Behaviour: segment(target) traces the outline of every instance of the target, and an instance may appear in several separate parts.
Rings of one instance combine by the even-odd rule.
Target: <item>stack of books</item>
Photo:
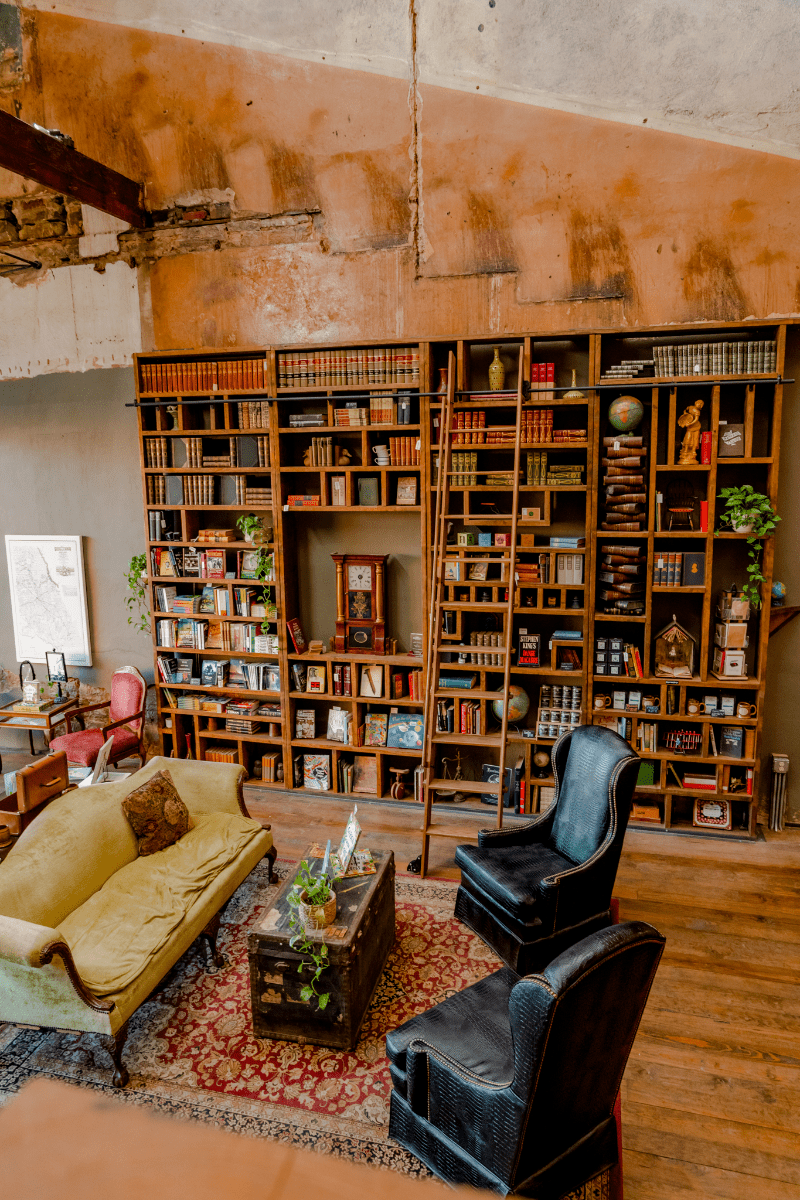
[[[602,502],[605,512],[600,528],[604,530],[616,530],[622,532],[637,532],[644,528],[646,523],[646,502],[647,498],[644,465],[647,449],[641,436],[616,434],[603,438],[603,457],[600,462],[605,469],[603,480],[604,496]]]
[[[644,612],[644,595],[645,591],[644,574],[646,559],[642,546],[624,543],[620,544],[601,544],[602,554],[598,579],[599,583],[598,596],[603,605],[603,612],[639,615]]]

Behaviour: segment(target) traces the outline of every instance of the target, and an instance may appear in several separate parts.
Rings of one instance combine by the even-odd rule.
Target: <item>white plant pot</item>
[[[748,534],[752,532],[755,521],[755,514],[749,514],[749,522],[746,516],[742,519],[742,523],[736,523],[732,521],[732,528],[734,532],[739,533]]]

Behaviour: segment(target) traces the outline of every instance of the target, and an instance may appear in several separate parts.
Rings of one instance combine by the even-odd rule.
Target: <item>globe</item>
[[[516,685],[511,685],[509,689],[508,710],[508,722],[517,722],[522,720],[528,712],[530,707],[530,700],[524,689]],[[492,702],[493,713],[498,720],[502,721],[503,713],[503,697],[501,692],[500,698]]]
[[[637,427],[643,418],[644,410],[642,403],[635,397],[627,395],[623,395],[614,400],[609,407],[608,414],[608,420],[612,427],[621,433],[628,433]]]
[[[772,598],[772,603],[774,607],[780,607],[784,606],[786,597],[786,588],[785,584],[779,581],[775,581],[772,586],[771,592]]]

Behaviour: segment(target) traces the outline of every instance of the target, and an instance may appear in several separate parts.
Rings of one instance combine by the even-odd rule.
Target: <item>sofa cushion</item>
[[[146,856],[165,849],[183,837],[193,826],[188,810],[178,794],[168,770],[163,770],[156,773],[139,787],[130,792],[122,802],[122,808],[138,840],[139,856]]]
[[[198,817],[197,826],[168,848],[136,860],[115,873],[100,890],[66,918],[59,927],[71,950],[79,973],[87,987],[98,996],[120,991],[145,969],[151,957],[165,944],[199,895],[254,837],[262,833],[258,822],[233,814],[218,812]]]

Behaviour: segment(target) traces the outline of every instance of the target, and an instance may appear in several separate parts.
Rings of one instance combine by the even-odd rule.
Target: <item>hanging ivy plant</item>
[[[722,488],[718,498],[725,500],[725,508],[721,519],[733,529],[748,534],[749,560],[747,568],[747,582],[743,585],[742,593],[756,610],[760,606],[762,597],[760,587],[765,581],[761,568],[761,557],[763,549],[763,539],[773,533],[777,523],[781,520],[768,497],[746,484],[739,487]]]
[[[128,610],[128,624],[133,625],[136,630],[146,634],[150,634],[149,611],[147,601],[147,562],[145,554],[132,555],[125,577],[129,593],[125,597],[125,603]]]

